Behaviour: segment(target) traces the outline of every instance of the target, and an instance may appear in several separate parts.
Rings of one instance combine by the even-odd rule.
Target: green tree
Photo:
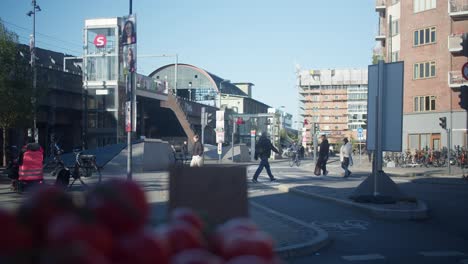
[[[27,63],[27,59],[21,57],[19,54],[18,36],[13,32],[9,31],[0,19],[0,128],[3,132],[3,164],[6,164],[6,155],[7,133],[8,129],[15,127],[20,127],[24,126],[30,121],[32,109],[31,103],[32,89],[30,79],[30,68]]]
[[[377,54],[374,54],[372,57],[372,64],[378,64],[378,62],[381,58],[382,57]]]

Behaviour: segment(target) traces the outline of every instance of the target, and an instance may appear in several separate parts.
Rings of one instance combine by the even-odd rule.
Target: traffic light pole
[[[233,128],[232,135],[231,146],[231,150],[232,162],[234,162],[234,136],[236,129],[236,122],[233,117]]]
[[[447,132],[447,137],[448,151],[447,155],[448,161],[448,174],[451,175],[451,162],[450,164],[451,158],[451,130],[450,128],[446,130]]]
[[[201,110],[201,142],[203,146],[204,144],[204,133],[207,121],[205,109],[205,107],[202,107]]]

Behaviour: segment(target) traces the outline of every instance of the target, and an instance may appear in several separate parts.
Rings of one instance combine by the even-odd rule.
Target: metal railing
[[[453,86],[468,85],[468,81],[463,78],[461,71],[449,71],[448,74],[448,80],[449,86]]]
[[[449,3],[449,12],[452,13],[459,12],[468,11],[468,0],[450,0]]]
[[[386,0],[376,0],[376,4],[374,5],[379,6],[386,6]]]

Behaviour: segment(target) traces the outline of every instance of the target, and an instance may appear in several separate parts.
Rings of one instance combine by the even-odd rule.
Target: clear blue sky
[[[378,20],[374,0],[338,0],[330,1],[308,0],[234,0],[133,0],[133,13],[137,14],[138,30],[138,54],[179,54],[179,62],[192,64],[233,82],[254,82],[253,97],[273,107],[286,106],[286,110],[297,118],[297,90],[295,78],[295,64],[299,64],[303,69],[332,68],[355,68],[366,67],[371,61]],[[82,32],[85,19],[128,15],[130,2],[126,0],[36,0],[42,10],[36,16],[36,46],[79,56],[82,52]],[[30,0],[1,0],[0,17],[9,29],[16,32],[20,37],[20,42],[27,43],[29,34],[32,30],[32,18],[25,15],[32,8]],[[147,74],[159,67],[174,62],[172,58],[139,59],[138,68],[139,73]]]

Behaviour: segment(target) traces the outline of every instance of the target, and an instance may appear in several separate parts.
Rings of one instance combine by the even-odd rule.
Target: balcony
[[[375,38],[376,41],[385,41],[386,37],[385,31],[386,32],[385,28],[385,24],[383,19],[381,17],[379,20],[379,24],[377,30],[377,36]]]
[[[468,81],[463,78],[461,71],[461,68],[460,70],[454,71],[449,71],[448,74],[448,79],[449,87],[455,89],[460,89],[460,86],[464,85],[468,85]]]
[[[455,34],[457,35],[449,35],[448,38],[448,46],[449,52],[454,53],[458,53],[462,51],[463,49],[462,45],[461,44],[463,40],[462,37],[464,35],[460,34]]]
[[[385,12],[386,8],[386,1],[384,0],[376,0],[376,6],[375,8],[376,12]]]
[[[468,19],[468,0],[449,0],[448,4],[448,8],[449,14],[453,20],[464,20]]]

